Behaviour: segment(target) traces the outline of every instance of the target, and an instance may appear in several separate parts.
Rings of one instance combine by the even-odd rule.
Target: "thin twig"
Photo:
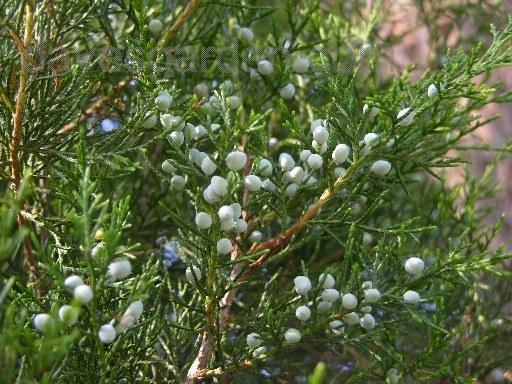
[[[20,50],[20,61],[19,82],[16,100],[15,110],[13,114],[13,128],[9,145],[11,173],[11,188],[15,193],[19,192],[19,188],[22,180],[22,165],[20,161],[20,148],[23,136],[23,124],[24,112],[26,101],[26,91],[28,79],[28,74],[30,63],[30,59],[28,50],[32,40],[32,35],[34,27],[34,5],[32,1],[27,1],[25,7],[25,28],[23,42],[17,40],[17,34],[10,33]],[[26,236],[23,241],[25,262],[28,267],[31,279],[37,276],[37,262],[33,255],[30,237]],[[27,226],[27,222],[24,216],[20,213],[17,218],[18,226],[22,228]],[[21,207],[23,208],[25,202],[21,201]]]
[[[169,29],[165,31],[158,43],[158,46],[161,47],[165,46],[176,34],[182,26],[191,16],[199,5],[201,0],[190,0],[188,4],[180,14],[177,19]]]
[[[24,52],[26,51],[26,47],[20,36],[18,35],[16,31],[8,26],[11,37],[18,48],[18,49],[20,52]]]
[[[76,121],[71,122],[67,124],[59,130],[59,134],[67,133],[73,130],[82,122],[86,120],[91,117],[101,113],[105,106],[114,101],[119,94],[129,85],[130,79],[124,79],[117,84],[108,94],[100,98],[84,111]]]
[[[267,252],[260,256],[257,260],[252,263],[238,276],[237,280],[242,281],[244,280],[264,263],[282,247],[288,243],[294,235],[298,234],[318,213],[320,209],[330,201],[338,190],[347,183],[349,179],[356,170],[358,166],[358,162],[354,162],[340,178],[335,183],[332,189],[326,189],[314,205],[310,207],[306,213],[291,227],[277,236],[251,249],[249,254],[253,254],[267,250]]]

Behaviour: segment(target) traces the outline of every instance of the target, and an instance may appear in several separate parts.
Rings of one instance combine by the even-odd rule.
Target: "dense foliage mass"
[[[480,113],[487,104],[511,102],[512,94],[491,81],[493,72],[512,63],[512,24],[501,1],[413,1],[398,5],[390,1],[296,1],[0,0],[0,381],[7,383],[141,383],[145,382],[298,383],[443,383],[504,382],[512,365],[511,322],[503,307],[511,301],[510,253],[492,242],[502,225],[488,221],[491,208],[481,203],[494,195],[494,167],[512,148],[505,142],[494,162],[476,179],[468,171],[456,186],[446,184],[447,168],[466,167],[467,136],[498,117],[483,118]],[[428,35],[428,60],[401,69],[394,61],[398,46],[420,29]],[[410,30],[389,31],[397,16],[418,18]]]

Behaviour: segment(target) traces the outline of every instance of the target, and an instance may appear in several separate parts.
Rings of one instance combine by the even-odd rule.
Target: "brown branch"
[[[306,213],[291,227],[282,233],[273,238],[250,249],[248,255],[255,254],[263,251],[268,250],[244,270],[244,264],[241,262],[236,264],[230,274],[232,280],[244,281],[255,271],[259,268],[285,245],[309,223],[313,219],[314,219],[322,207],[326,205],[340,188],[345,185],[358,168],[359,163],[356,160],[348,169],[335,183],[332,189],[326,189],[314,205],[310,207]],[[211,359],[213,353],[214,345],[207,331],[205,331],[200,349],[197,356],[189,370],[186,378],[191,382],[203,379],[211,375],[219,376],[223,374],[220,368],[210,370],[206,369]],[[222,329],[229,317],[231,307],[236,297],[237,288],[227,291],[221,301],[221,305],[222,311],[220,315],[219,325]],[[237,244],[231,256],[232,260],[236,259],[241,251]],[[244,204],[247,204],[249,197],[244,190]]]
[[[21,53],[25,52],[26,49],[24,43],[21,38],[14,29],[9,26],[8,26],[11,37]]]
[[[23,136],[23,120],[26,101],[26,92],[30,62],[28,50],[32,40],[32,35],[34,27],[34,5],[31,1],[27,1],[25,7],[25,28],[23,42],[19,41],[16,33],[10,33],[20,50],[20,59],[19,82],[14,113],[13,114],[13,126],[9,146],[11,173],[11,189],[18,194],[22,178],[22,164],[20,161],[20,148]],[[25,236],[23,242],[25,261],[32,279],[37,275],[37,262],[34,257],[32,251],[32,245],[29,236]],[[27,220],[20,214],[19,213],[17,219],[19,228],[23,228],[27,226]],[[21,200],[21,209],[25,205]]]
[[[162,47],[166,45],[175,35],[182,26],[191,16],[199,5],[201,0],[190,0],[184,9],[180,14],[174,23],[162,36],[159,42],[158,41],[158,46]]]
[[[244,281],[248,276],[256,270],[272,256],[277,253],[280,248],[288,243],[294,235],[298,234],[318,213],[320,209],[324,206],[333,198],[335,194],[342,186],[346,184],[348,180],[357,169],[358,163],[354,162],[348,169],[335,183],[332,190],[330,189],[326,189],[315,204],[309,208],[307,212],[291,227],[277,236],[251,249],[249,254],[255,254],[267,250],[269,250],[252,263],[236,278],[240,281]]]

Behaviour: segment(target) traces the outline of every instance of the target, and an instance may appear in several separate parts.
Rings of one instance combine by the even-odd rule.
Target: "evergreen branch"
[[[9,145],[11,173],[11,187],[14,192],[18,192],[22,177],[22,165],[20,161],[20,148],[23,136],[23,122],[26,99],[26,93],[28,78],[28,71],[30,63],[28,50],[32,41],[34,25],[34,8],[35,4],[31,1],[27,1],[25,5],[25,30],[22,44],[17,43],[21,55],[20,59],[21,61],[19,75],[19,85],[16,100],[15,111],[13,117],[13,128]],[[30,238],[28,236],[23,239],[23,245],[25,257],[25,262],[27,265],[32,279],[37,275],[37,262],[34,257],[32,251],[32,246]],[[20,228],[26,227],[28,223],[23,215],[19,212],[18,217],[18,224]],[[22,200],[21,207],[25,206]],[[10,36],[16,36],[14,33]]]
[[[243,263],[237,263],[231,272],[230,275],[233,280],[245,281],[249,275],[262,266],[269,258],[277,253],[281,247],[285,245],[311,221],[315,218],[321,208],[325,205],[333,198],[337,191],[345,185],[358,168],[361,160],[356,160],[348,169],[335,183],[332,189],[326,189],[314,205],[310,207],[306,213],[292,226],[283,233],[251,249],[248,254],[258,253],[267,250],[267,252],[262,255],[247,268],[243,271]],[[223,374],[219,369],[209,370],[205,369],[209,362],[213,353],[214,343],[208,331],[204,331],[202,343],[197,356],[189,370],[186,378],[190,381],[197,381],[205,378],[205,375],[218,374]],[[236,297],[237,289],[232,289],[225,294],[221,302],[222,308],[219,325],[223,326],[229,317],[231,307]],[[239,249],[237,246],[232,253],[232,259],[238,256]],[[244,196],[244,203],[246,203],[245,194]]]

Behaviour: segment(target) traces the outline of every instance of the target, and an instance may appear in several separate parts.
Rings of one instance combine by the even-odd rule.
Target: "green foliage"
[[[183,382],[192,377],[207,382],[305,382],[316,383],[476,382],[511,367],[510,320],[504,317],[504,306],[512,300],[511,275],[502,265],[510,261],[510,252],[493,242],[502,229],[502,219],[492,224],[491,213],[501,208],[482,204],[495,195],[494,174],[497,164],[511,152],[511,143],[495,149],[498,155],[480,176],[469,173],[464,138],[499,117],[482,118],[481,110],[489,104],[511,102],[512,94],[490,80],[495,70],[512,64],[512,19],[504,20],[505,6],[498,1],[460,2],[414,1],[419,23],[428,31],[430,56],[420,77],[415,63],[394,73],[393,51],[406,37],[382,34],[398,8],[389,2],[264,1],[43,1],[0,0],[0,373],[6,383],[118,383]],[[323,289],[318,281],[320,274],[331,273],[341,294],[352,293],[359,299],[358,314],[370,311],[377,324],[374,329],[349,324],[345,316],[352,311],[338,301],[325,313],[316,306]],[[196,158],[207,153],[228,185],[226,194],[211,202],[204,196],[211,179]],[[248,231],[224,230],[218,212],[221,205],[241,204]],[[289,152],[306,173],[292,196],[289,176],[281,170],[279,155]],[[69,275],[78,275],[95,293],[87,305],[63,283]],[[312,145],[312,124],[325,124],[329,133],[326,153]],[[245,151],[250,159],[245,169],[233,171],[224,159],[233,150]],[[276,188],[249,192],[243,179],[249,173],[271,181]],[[33,41],[25,53],[16,41],[24,36],[28,10],[34,9]],[[297,295],[292,282],[297,275],[309,276],[314,285],[307,295]],[[323,166],[317,171],[298,157],[304,149],[323,155]],[[404,262],[413,255],[425,261],[425,271],[414,276],[404,270]],[[342,142],[351,148],[349,159],[339,165],[330,157],[334,147]],[[365,280],[380,290],[381,298],[365,310]],[[76,324],[65,324],[58,311],[67,303],[79,314]],[[131,274],[114,279],[113,262],[130,260]],[[23,111],[20,148],[13,146],[16,109]],[[199,229],[194,221],[197,212],[207,212],[214,222],[210,229]],[[392,171],[380,178],[371,169],[376,160],[388,160]],[[447,168],[464,168],[462,182],[449,186]],[[114,342],[102,342],[98,334],[110,323],[117,329]],[[230,255],[217,253],[217,240],[228,237],[235,249]],[[311,66],[305,74],[296,74],[294,59],[307,56]],[[465,23],[473,23],[473,32],[460,34],[454,45],[447,38]],[[311,307],[311,319],[300,322],[294,314],[299,304]],[[165,90],[173,97],[169,108],[158,108],[155,99]],[[423,300],[416,306],[403,302],[407,290],[417,291]],[[283,337],[289,327],[300,330],[301,341],[294,345]],[[272,60],[272,75],[258,75],[258,63],[263,59]],[[264,351],[247,346],[246,336],[258,332]],[[53,319],[44,327],[37,327],[34,316],[45,312]],[[272,163],[274,172],[264,178],[259,167],[264,158]],[[290,82],[296,88],[293,98],[282,98],[279,91]],[[397,113],[409,107],[413,123],[405,125]],[[153,18],[163,21],[163,31],[155,33],[148,25]],[[24,75],[28,79],[25,104],[18,92]],[[31,58],[28,74],[20,69],[23,54]],[[453,20],[445,30],[437,22],[448,14]],[[133,316],[133,304],[143,302],[142,316]],[[24,180],[14,180],[14,166],[23,170]],[[332,329],[332,321],[344,320],[344,329]],[[437,95],[426,96],[430,84],[436,85]],[[379,136],[369,144],[364,141],[368,132]],[[254,40],[243,36],[245,26],[254,33]],[[202,360],[200,369],[194,370],[194,359]],[[190,279],[191,266],[201,272]],[[250,234],[260,230],[262,241]],[[171,30],[168,42],[160,39]],[[156,124],[146,123],[154,115]]]

